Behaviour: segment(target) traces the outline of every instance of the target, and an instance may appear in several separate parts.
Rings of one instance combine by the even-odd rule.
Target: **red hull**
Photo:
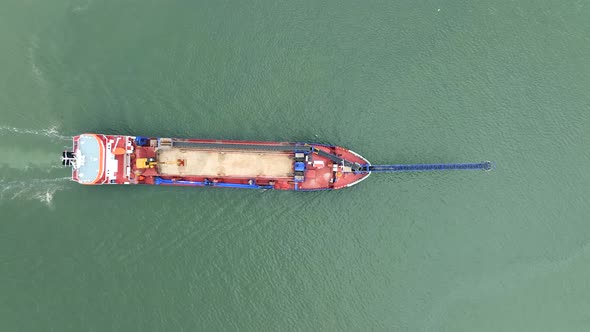
[[[307,191],[340,189],[354,185],[367,177],[370,173],[357,171],[359,165],[369,165],[368,161],[359,155],[345,148],[320,144],[224,140],[180,139],[110,135],[83,134],[73,138],[73,153],[71,162],[73,166],[72,179],[83,184],[140,184],[186,186],[200,186]]]

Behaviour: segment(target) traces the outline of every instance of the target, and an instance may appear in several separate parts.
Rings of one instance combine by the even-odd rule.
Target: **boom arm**
[[[489,171],[494,168],[494,164],[489,161],[485,161],[478,163],[470,163],[448,164],[407,164],[385,165],[361,165],[362,169],[360,172],[368,173],[369,172],[411,172],[430,171],[453,170],[480,170]]]

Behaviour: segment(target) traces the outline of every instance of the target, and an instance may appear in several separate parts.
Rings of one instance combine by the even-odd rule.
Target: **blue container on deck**
[[[135,139],[136,145],[141,146],[148,146],[149,144],[149,138],[147,137],[141,136],[137,136]]]
[[[296,162],[294,168],[296,172],[299,171],[305,171],[305,163],[303,162]]]

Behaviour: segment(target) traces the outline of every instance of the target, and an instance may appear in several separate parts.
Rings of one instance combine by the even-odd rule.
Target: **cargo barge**
[[[365,158],[350,150],[339,146],[311,143],[273,142],[170,138],[154,137],[94,134],[83,134],[73,137],[72,150],[62,152],[62,165],[72,166],[72,180],[85,185],[118,184],[143,184],[152,185],[290,190],[301,191],[333,190],[352,186],[367,178],[373,172],[386,172],[447,169],[491,169],[492,164],[488,162],[473,164],[390,165],[371,165]]]

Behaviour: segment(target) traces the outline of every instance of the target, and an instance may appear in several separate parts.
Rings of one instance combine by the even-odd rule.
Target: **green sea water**
[[[239,1],[3,0],[0,13],[0,331],[590,331],[590,93],[590,5],[585,1],[500,1],[265,0]],[[69,171],[59,166],[59,157],[70,136],[82,132],[232,139],[308,141],[337,144],[352,149],[374,163],[475,162],[492,159],[498,166],[493,172],[376,174],[352,189],[318,193],[126,186],[84,187],[68,180]]]

